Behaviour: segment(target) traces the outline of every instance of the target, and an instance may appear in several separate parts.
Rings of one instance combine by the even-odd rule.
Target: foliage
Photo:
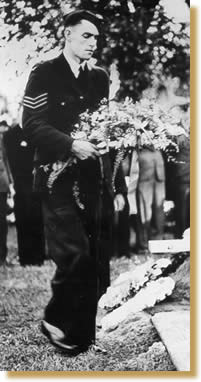
[[[181,81],[181,83],[188,83],[190,75],[190,62],[189,58],[190,52],[190,43],[189,38],[190,34],[189,25],[182,23],[176,23],[168,19],[162,8],[158,8],[155,12],[153,19],[147,32],[147,40],[146,42],[150,47],[153,54],[153,58],[151,66],[151,70],[155,73],[160,73],[161,76],[161,80],[163,80],[162,76],[178,77]]]

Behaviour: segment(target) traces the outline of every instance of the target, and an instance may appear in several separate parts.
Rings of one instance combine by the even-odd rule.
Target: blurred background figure
[[[120,257],[130,257],[130,253],[129,242],[130,238],[129,215],[129,205],[127,195],[124,190],[124,205],[123,209],[114,211],[114,223],[112,228],[113,234],[113,247],[111,252],[111,256]],[[127,168],[128,164],[127,157],[121,162],[121,165],[118,170],[119,176],[122,181],[122,184],[119,184],[123,191],[127,185],[126,179],[128,170]],[[111,160],[115,163],[115,153],[112,152],[111,156]]]
[[[136,150],[132,150],[127,156],[125,161],[124,162],[124,167],[126,175],[126,181],[128,189],[128,196],[127,194],[128,199],[129,211],[129,247],[131,252],[133,252],[136,246],[136,233],[137,227],[136,229],[137,221],[137,215],[138,211],[137,207],[136,194],[137,187],[139,176],[139,167],[138,154]]]
[[[0,266],[7,264],[7,241],[8,227],[7,218],[8,208],[7,199],[12,187],[12,179],[7,160],[3,143],[3,137],[4,133],[8,130],[8,119],[9,119],[8,115],[7,102],[6,98],[2,95],[0,95]]]
[[[45,248],[44,229],[42,215],[41,202],[40,195],[32,191],[33,171],[34,148],[29,145],[25,139],[23,132],[19,124],[16,124],[9,129],[4,135],[4,143],[14,183],[15,194],[14,197],[14,211],[15,215],[17,236],[19,261],[21,265],[42,265],[45,258]]]
[[[151,146],[138,150],[139,151],[134,150],[131,156],[128,189],[129,210],[130,240],[131,249],[137,254],[141,254],[145,255],[149,254],[148,243],[150,239],[164,239],[165,215],[164,211],[165,191],[165,172],[164,161],[161,152],[157,150],[154,150]]]
[[[186,229],[190,227],[190,140],[186,139],[187,138],[181,136],[178,140],[178,144],[180,149],[176,157],[174,178],[175,184],[175,190],[173,198],[175,205],[175,219],[176,225],[175,234],[176,238],[182,238],[183,234]]]
[[[139,170],[139,175],[136,192],[137,213],[136,226],[136,250],[138,254],[144,254],[148,253],[148,243],[149,239],[163,239],[165,220],[164,210],[163,207],[165,199],[165,172],[164,161],[161,152],[148,147],[141,150],[140,149],[138,154]]]
[[[169,161],[165,157],[166,185],[166,196],[167,200],[172,200],[174,203],[174,215],[175,225],[174,236],[177,238],[182,238],[184,232],[190,225],[190,138],[186,138],[190,136],[190,98],[186,96],[180,96],[176,94],[180,85],[179,81],[175,79],[169,89],[164,84],[160,84],[157,90],[158,92],[158,101],[160,106],[166,109],[166,111],[170,113],[180,120],[180,125],[183,127],[187,134],[182,134],[177,137],[178,152],[174,156],[174,161]]]
[[[149,144],[137,150],[134,150],[131,158],[130,177],[128,191],[128,197],[130,204],[130,222],[131,228],[135,229],[136,235],[135,251],[139,254],[149,254],[148,241],[151,239],[164,239],[165,218],[164,207],[166,182],[165,184],[165,164],[163,156],[159,150],[155,150],[151,144]],[[166,87],[162,85],[157,89],[156,102],[162,105],[166,104],[168,95]]]
[[[129,214],[129,205],[128,200],[126,195],[124,195],[125,203],[123,210],[116,212],[118,211],[115,212],[114,217],[114,253],[116,257],[130,257],[130,235]],[[123,161],[123,172],[126,180],[126,172],[125,161]]]

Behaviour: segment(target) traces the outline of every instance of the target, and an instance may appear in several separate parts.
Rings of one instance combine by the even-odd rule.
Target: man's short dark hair
[[[99,31],[100,31],[103,20],[102,16],[95,14],[90,11],[86,10],[75,10],[77,11],[73,11],[64,16],[64,23],[65,27],[74,26],[78,24],[83,20],[86,20],[90,22],[96,26]]]

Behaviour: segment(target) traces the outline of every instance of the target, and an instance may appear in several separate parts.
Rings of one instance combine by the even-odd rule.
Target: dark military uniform
[[[113,212],[113,190],[111,182],[112,169],[108,154],[102,155],[102,167],[98,159],[92,160],[78,161],[77,165],[68,168],[55,182],[51,194],[45,190],[46,180],[45,174],[40,166],[58,160],[66,160],[72,155],[71,148],[73,140],[70,135],[79,117],[79,114],[88,108],[92,110],[96,108],[101,99],[108,96],[109,84],[108,77],[104,70],[98,67],[89,70],[87,66],[81,76],[76,79],[62,53],[61,55],[55,59],[41,64],[32,71],[26,88],[24,100],[23,127],[27,137],[36,146],[36,168],[35,185],[36,189],[44,192],[44,201],[43,206],[48,245],[51,257],[55,261],[57,268],[52,284],[53,295],[45,311],[45,318],[47,322],[62,329],[73,344],[87,344],[95,339],[95,320],[97,305],[97,296],[101,295],[109,284],[109,257],[111,249],[111,232]],[[116,185],[116,192],[121,193],[126,191],[123,176],[119,170]],[[79,194],[76,199],[72,191],[76,181],[79,186]],[[79,207],[84,204],[84,210]]]
[[[15,125],[4,133],[3,139],[7,157],[12,175],[13,179],[15,192],[14,199],[14,209],[16,224],[18,247],[18,252],[19,260],[21,265],[41,265],[45,258],[45,247],[44,232],[40,194],[32,192],[33,176],[33,165],[34,149],[25,141],[24,132],[19,125]]]

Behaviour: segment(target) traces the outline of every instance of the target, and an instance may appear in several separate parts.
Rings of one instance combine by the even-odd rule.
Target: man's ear
[[[71,34],[71,32],[70,28],[66,28],[64,32],[65,39],[68,40]]]

